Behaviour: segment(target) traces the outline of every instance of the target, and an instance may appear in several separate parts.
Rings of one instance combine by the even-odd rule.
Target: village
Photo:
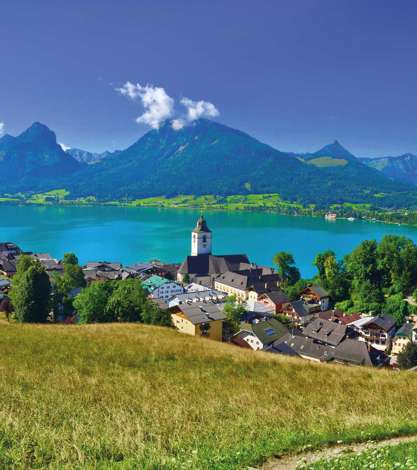
[[[169,316],[171,325],[180,333],[212,340],[229,342],[231,346],[302,358],[310,361],[379,367],[398,368],[397,357],[404,352],[408,345],[417,343],[417,316],[409,315],[401,326],[391,315],[370,315],[362,312],[348,313],[334,307],[334,300],[325,288],[315,284],[306,285],[295,300],[291,300],[282,288],[282,277],[272,268],[255,264],[244,254],[216,255],[212,253],[213,234],[202,215],[191,233],[191,252],[181,264],[166,264],[156,261],[125,266],[116,262],[101,261],[87,262],[82,268],[86,287],[99,282],[138,279],[149,301]],[[0,246],[0,312],[5,312],[8,317],[13,315],[13,306],[9,295],[17,269],[18,258],[25,254],[38,261],[50,278],[61,275],[64,271],[64,263],[45,253],[26,253],[13,242],[2,242]],[[78,322],[78,313],[73,307],[69,312],[61,309],[52,321],[71,324]],[[70,290],[68,297],[73,300],[79,296],[85,287],[75,287]]]

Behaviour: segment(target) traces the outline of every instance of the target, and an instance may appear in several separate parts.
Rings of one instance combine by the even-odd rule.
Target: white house
[[[154,275],[143,281],[142,285],[149,293],[151,298],[167,300],[171,298],[176,295],[184,293],[184,289],[181,285],[174,281],[169,280],[160,276]]]

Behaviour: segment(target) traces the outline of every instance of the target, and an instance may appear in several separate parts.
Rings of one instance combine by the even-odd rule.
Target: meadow
[[[417,442],[400,444],[395,446],[385,446],[380,448],[372,449],[352,455],[348,455],[334,459],[319,462],[310,465],[300,466],[299,470],[356,470],[361,469],[390,470],[394,469],[409,470],[417,470]]]
[[[167,469],[231,469],[260,464],[270,457],[299,451],[308,446],[313,448],[341,440],[346,442],[417,432],[417,374],[340,366],[322,365],[266,353],[247,351],[230,345],[180,335],[171,329],[134,324],[64,325],[21,325],[2,322],[0,326],[0,467],[44,468]]]

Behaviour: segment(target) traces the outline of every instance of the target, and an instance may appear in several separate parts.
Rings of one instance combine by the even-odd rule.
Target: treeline
[[[58,321],[73,316],[80,323],[109,322],[139,322],[169,326],[171,323],[168,311],[160,309],[155,303],[148,299],[139,279],[130,279],[115,281],[105,281],[95,282],[87,286],[82,269],[79,265],[77,257],[72,253],[64,254],[63,262],[63,273],[49,277],[41,263],[35,258],[25,255],[20,256],[17,265],[17,271],[13,279],[12,287],[10,291],[11,307],[10,315],[18,322],[41,323]]]
[[[346,312],[359,312],[377,314],[388,314],[394,317],[398,325],[402,324],[412,308],[404,299],[411,295],[417,298],[417,246],[409,239],[403,236],[386,235],[379,244],[374,240],[367,240],[363,242],[343,259],[337,259],[334,251],[327,251],[319,254],[315,257],[314,264],[317,269],[317,275],[311,280],[300,279],[299,272],[295,266],[293,257],[287,253],[278,253],[274,259],[284,280],[284,288],[290,297],[296,298],[301,290],[309,283],[313,282],[325,288],[330,294],[337,307]]]

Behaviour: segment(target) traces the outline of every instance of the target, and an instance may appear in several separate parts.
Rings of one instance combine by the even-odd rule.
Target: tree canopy
[[[277,266],[277,270],[281,277],[284,285],[292,285],[296,283],[300,278],[300,273],[298,269],[295,265],[295,262],[292,254],[282,251],[276,254],[273,259],[274,264]]]
[[[23,254],[19,259],[17,265],[17,271],[14,277],[10,295],[16,320],[20,322],[42,323],[46,322],[50,311],[50,302],[51,286],[49,278],[44,268],[38,261],[31,257]]]

